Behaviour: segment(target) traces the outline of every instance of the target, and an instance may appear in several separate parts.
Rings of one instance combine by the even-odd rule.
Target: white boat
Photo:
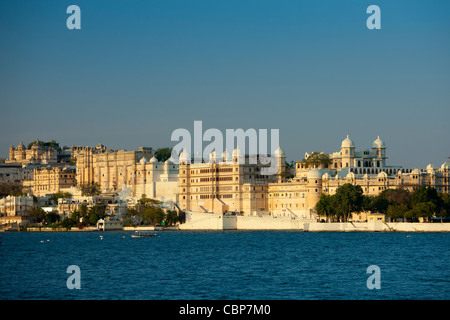
[[[160,236],[156,233],[149,232],[143,231],[136,231],[134,235],[133,233],[131,236],[133,238],[143,238],[156,237]]]

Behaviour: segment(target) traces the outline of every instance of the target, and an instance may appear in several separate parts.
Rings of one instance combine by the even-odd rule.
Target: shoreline
[[[1,232],[104,232],[113,231],[118,232],[123,231],[127,232],[140,231],[192,231],[196,232],[211,231],[241,231],[245,232],[252,231],[287,231],[310,232],[384,232],[389,233],[393,232],[408,233],[446,233],[450,232],[450,223],[435,223],[403,222],[377,222],[373,223],[369,222],[348,222],[314,223],[308,222],[306,223],[293,225],[282,227],[281,226],[270,228],[266,226],[258,228],[257,226],[249,227],[242,226],[239,228],[225,228],[222,226],[203,226],[190,224],[189,226],[180,225],[170,228],[165,229],[152,227],[126,227],[107,230],[98,229],[94,227],[81,229],[75,228],[68,230],[64,228],[37,227],[27,228],[27,230],[4,230]]]
[[[223,216],[219,214],[206,214],[195,212],[190,212],[186,214],[186,222],[178,226],[180,230],[270,230],[292,230],[308,232],[445,232],[450,232],[450,223],[410,222],[387,222],[376,220],[365,222],[319,222],[308,220],[295,219],[251,216]]]

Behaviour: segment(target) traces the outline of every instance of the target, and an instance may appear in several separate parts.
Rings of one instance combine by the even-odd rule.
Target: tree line
[[[450,195],[446,193],[441,193],[432,187],[422,186],[414,191],[410,191],[404,188],[394,189],[387,189],[376,196],[372,196],[364,195],[361,186],[348,183],[337,188],[335,195],[322,194],[315,208],[319,215],[326,217],[327,221],[340,221],[344,222],[348,221],[352,213],[369,212],[385,214],[389,218],[394,220],[401,219],[408,221],[416,221],[420,218],[429,219],[435,217],[440,218],[441,222],[446,218],[450,217]]]
[[[82,204],[79,210],[74,210],[69,217],[64,217],[61,221],[61,215],[57,213],[53,212],[46,213],[43,209],[39,207],[35,207],[31,208],[28,212],[28,217],[32,218],[36,223],[41,223],[44,225],[49,225],[53,227],[69,228],[74,227],[82,228],[90,226],[95,226],[98,220],[106,218],[106,204],[100,203],[88,208],[86,204]]]
[[[149,199],[144,195],[138,201],[134,208],[129,208],[125,216],[125,226],[148,225],[174,225],[179,222],[181,223],[184,222],[185,217],[184,213],[180,213],[180,215],[174,210],[165,209],[161,208],[162,202],[154,199]]]

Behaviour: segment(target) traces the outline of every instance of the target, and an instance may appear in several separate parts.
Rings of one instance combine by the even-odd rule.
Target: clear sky
[[[370,148],[379,133],[387,146],[388,164],[423,168],[430,162],[439,167],[450,155],[450,1],[312,0],[308,1],[266,0],[196,0],[70,1],[16,0],[0,2],[0,157],[8,157],[8,148],[22,141],[26,144],[38,138],[45,141],[55,139],[62,145],[93,146],[101,142],[109,148],[134,150],[141,146],[157,147],[175,146],[170,140],[172,131],[178,128],[193,130],[193,120],[202,120],[204,129],[280,129],[280,141],[289,161],[303,159],[305,152],[319,151],[336,152],[348,132],[358,150]],[[70,30],[66,28],[67,6],[75,4],[81,8],[81,30]],[[381,7],[381,30],[368,30],[366,8],[372,4]]]

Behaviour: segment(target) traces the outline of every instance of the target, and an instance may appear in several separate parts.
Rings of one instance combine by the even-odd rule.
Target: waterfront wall
[[[450,232],[450,223],[387,223],[379,221],[370,221],[368,222],[328,223],[305,223],[304,227],[304,231],[317,232],[356,232],[360,231],[367,232]]]
[[[196,212],[188,212],[186,215],[186,222],[179,225],[179,230],[303,230],[303,225],[305,221],[301,220],[294,220],[290,218],[274,218],[271,216],[262,217],[256,216],[229,216],[220,214]]]
[[[294,220],[290,218],[274,218],[270,216],[269,217],[247,216],[236,216],[237,224],[237,230],[303,230],[304,221],[300,220]]]
[[[71,231],[97,231],[99,230],[95,227],[85,227],[81,229],[80,229],[77,227],[73,227],[69,230],[66,228],[60,228],[42,227],[31,227],[27,228],[27,231],[32,232],[52,232]]]
[[[196,212],[186,212],[186,223],[179,225],[179,230],[291,230],[315,232],[450,232],[450,223],[386,223],[382,221],[356,222],[351,222],[321,223],[304,220],[285,218],[274,218],[271,216],[260,217],[256,216],[225,216],[219,214]]]
[[[450,232],[450,223],[387,223],[388,226],[394,230],[392,231],[403,232]],[[388,230],[382,230],[385,231],[390,231]]]
[[[132,226],[128,227],[123,227],[123,230],[126,231],[154,231],[155,229],[155,227],[153,226],[137,226],[135,227]]]
[[[186,215],[186,219],[185,223],[179,225],[179,229],[182,230],[224,230],[224,226],[223,222],[222,215],[210,213],[192,212],[188,212]],[[226,226],[230,226],[229,220]]]

